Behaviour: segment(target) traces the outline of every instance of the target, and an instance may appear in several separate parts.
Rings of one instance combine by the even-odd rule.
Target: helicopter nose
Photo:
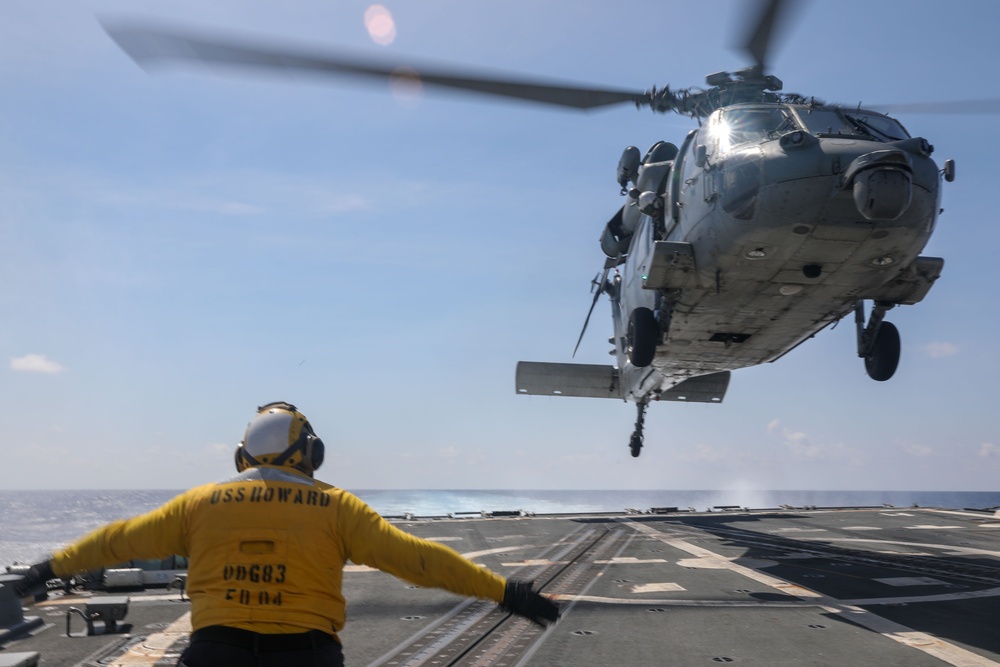
[[[904,152],[896,150],[881,150],[865,154],[855,159],[845,172],[847,184],[853,183],[853,197],[858,211],[868,220],[879,221],[895,220],[905,213],[911,203],[912,193],[911,160]]]

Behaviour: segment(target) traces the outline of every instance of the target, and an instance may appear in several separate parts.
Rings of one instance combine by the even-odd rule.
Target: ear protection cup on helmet
[[[297,453],[301,453],[301,460],[294,465],[308,472],[313,472],[322,464],[325,454],[325,446],[320,438],[315,435],[309,422],[305,421],[302,426],[301,432],[298,440],[271,462],[274,465],[284,465]]]
[[[315,437],[311,444],[311,451],[309,455],[309,459],[312,469],[315,470],[321,466],[323,462],[325,454],[325,446],[321,438]]]

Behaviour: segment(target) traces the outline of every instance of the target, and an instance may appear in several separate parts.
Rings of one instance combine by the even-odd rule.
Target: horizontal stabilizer
[[[521,361],[517,363],[516,378],[516,393],[527,395],[538,395],[607,398],[623,399],[619,377],[618,369],[610,365],[571,364]]]
[[[723,399],[728,388],[731,374],[729,370],[690,378],[665,391],[659,396],[659,400],[665,400],[691,402],[720,403]]]

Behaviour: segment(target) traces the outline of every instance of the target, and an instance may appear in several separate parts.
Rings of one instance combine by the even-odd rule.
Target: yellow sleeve
[[[51,563],[56,576],[65,577],[76,573],[114,565],[128,560],[140,558],[160,558],[175,555],[188,556],[186,533],[186,494],[182,494],[164,505],[145,514],[111,523],[95,530],[76,542],[54,554]]]
[[[340,514],[346,553],[351,561],[373,567],[421,586],[442,588],[457,594],[502,602],[506,584],[504,577],[474,563],[447,546],[418,538],[393,526],[356,497],[345,494],[345,501]]]

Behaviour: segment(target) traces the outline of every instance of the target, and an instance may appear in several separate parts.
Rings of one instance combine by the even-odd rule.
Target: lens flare
[[[417,71],[408,67],[400,67],[393,72],[390,81],[390,90],[396,102],[405,107],[416,107],[422,100],[423,84]]]
[[[364,18],[365,26],[371,39],[376,43],[385,46],[391,44],[394,40],[397,33],[395,24],[392,16],[388,9],[382,5],[378,4],[374,4],[365,11]]]

